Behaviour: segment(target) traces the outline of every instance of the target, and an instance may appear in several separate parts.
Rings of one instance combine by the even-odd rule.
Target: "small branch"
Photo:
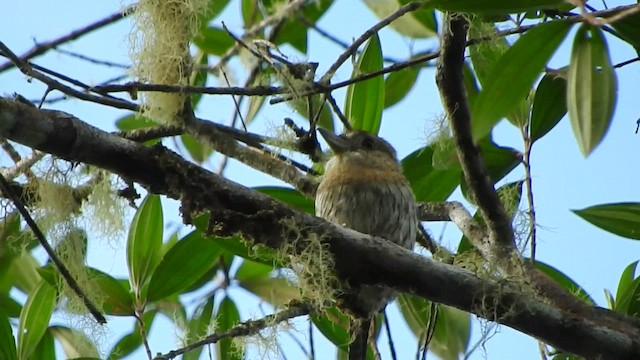
[[[402,6],[367,30],[350,45],[336,60],[322,77],[319,82],[322,84],[329,84],[335,73],[342,64],[357,51],[358,47],[361,45],[380,30],[398,18],[409,12],[414,11],[421,7],[424,3],[421,1],[413,1]]]
[[[64,264],[57,256],[54,249],[50,246],[44,235],[16,194],[12,190],[10,185],[4,177],[0,174],[0,188],[6,197],[12,201],[23,218],[32,231],[35,236],[48,255],[69,287],[82,301],[88,310],[98,323],[103,324],[107,322],[105,318],[78,284]]]
[[[38,44],[34,47],[19,57],[19,62],[11,61],[4,64],[0,65],[0,73],[12,68],[35,57],[43,54],[50,50],[55,48],[61,44],[75,40],[93,31],[101,28],[118,21],[127,16],[132,8],[124,9],[95,22],[84,27],[73,31],[66,35],[54,40]]]
[[[90,90],[100,93],[107,93],[122,92],[135,93],[140,91],[149,92],[181,93],[188,94],[230,95],[245,96],[267,96],[285,93],[287,90],[281,87],[273,86],[234,87],[229,86],[225,87],[182,86],[178,85],[152,84],[148,84],[137,82],[131,82],[121,85],[116,84],[91,87]]]
[[[180,349],[169,352],[165,354],[156,356],[154,360],[168,360],[193,350],[210,344],[214,344],[221,340],[245,336],[250,336],[256,334],[263,329],[275,325],[293,318],[309,314],[309,307],[304,304],[290,304],[287,309],[281,311],[275,314],[269,315],[257,320],[250,320],[239,324],[227,331],[217,334],[213,334],[208,336],[204,339]]]
[[[501,201],[491,181],[479,148],[475,143],[472,137],[471,126],[471,116],[463,84],[463,67],[466,42],[466,34],[468,23],[462,16],[448,15],[445,21],[441,43],[441,54],[437,68],[436,81],[455,141],[457,154],[467,183],[483,217],[488,227],[491,249],[490,253],[491,259],[498,262],[508,263],[520,257],[516,252],[514,235],[510,218],[507,214]]]

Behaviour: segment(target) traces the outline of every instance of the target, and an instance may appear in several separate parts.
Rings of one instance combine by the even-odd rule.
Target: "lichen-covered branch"
[[[257,243],[273,248],[279,248],[293,239],[299,239],[295,244],[305,245],[300,239],[319,238],[326,243],[334,257],[336,270],[340,276],[362,284],[382,284],[467,311],[522,331],[560,349],[588,358],[640,359],[640,327],[637,320],[599,308],[588,306],[566,310],[536,296],[534,292],[520,281],[512,284],[504,280],[499,283],[489,279],[482,279],[463,269],[431,260],[383,240],[359,233],[295,210],[275,200],[208,171],[186,160],[160,145],[149,147],[105,132],[87,124],[68,114],[56,111],[40,110],[24,104],[0,98],[0,136],[70,161],[87,163],[113,172],[127,180],[136,182],[154,193],[163,194],[181,201],[183,217],[188,222],[196,213],[209,212],[216,223],[211,230],[218,236],[239,234]]]

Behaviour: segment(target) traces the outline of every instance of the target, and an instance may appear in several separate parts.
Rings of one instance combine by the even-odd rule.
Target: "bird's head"
[[[400,169],[395,149],[385,140],[372,134],[360,130],[348,131],[341,135],[336,135],[325,129],[319,128],[319,131],[333,151],[333,156],[326,167],[341,166],[345,166],[355,170],[359,167],[363,167],[380,170],[387,170],[400,171]]]

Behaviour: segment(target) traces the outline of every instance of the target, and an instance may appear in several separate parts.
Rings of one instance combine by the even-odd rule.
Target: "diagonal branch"
[[[520,281],[482,279],[463,269],[431,260],[381,239],[358,233],[310,215],[296,211],[271,198],[214,174],[184,159],[160,145],[150,147],[107,133],[59,111],[40,110],[27,105],[0,98],[0,136],[71,161],[87,163],[113,172],[127,180],[137,182],[153,193],[163,194],[181,201],[181,211],[186,222],[190,222],[193,215],[207,211],[216,222],[212,228],[215,235],[224,236],[239,234],[267,247],[278,248],[292,239],[321,238],[335,257],[336,270],[341,278],[348,278],[359,284],[382,284],[404,292],[411,292],[426,299],[456,307],[519,330],[546,342],[557,348],[588,358],[640,359],[640,328],[638,320],[600,308],[588,306],[566,310],[536,296],[534,291]],[[303,247],[304,239],[295,243]]]
[[[461,16],[452,15],[448,14],[445,18],[441,46],[441,54],[437,69],[436,80],[447,116],[455,139],[457,155],[463,171],[465,179],[486,223],[489,232],[490,244],[492,248],[490,254],[494,261],[503,263],[518,258],[511,221],[491,181],[480,150],[472,138],[471,123],[471,115],[464,88],[463,77],[464,54],[466,41],[467,21]]]

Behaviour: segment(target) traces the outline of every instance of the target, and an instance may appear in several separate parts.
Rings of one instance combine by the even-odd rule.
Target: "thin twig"
[[[96,59],[82,54],[63,49],[55,49],[56,52],[72,57],[88,62],[98,65],[100,65],[124,69],[128,69],[131,67],[128,65],[122,64],[104,60],[100,59]]]
[[[0,73],[12,68],[37,56],[41,55],[54,48],[64,43],[75,40],[95,30],[102,28],[123,18],[131,13],[132,7],[129,7],[106,17],[100,20],[76,30],[73,31],[66,35],[54,40],[38,44],[34,47],[19,57],[19,62],[11,60],[10,62],[0,65]]]
[[[92,302],[90,298],[83,291],[64,264],[57,256],[54,249],[50,246],[44,235],[16,194],[12,190],[4,176],[0,173],[0,187],[5,196],[11,200],[44,249],[68,285],[72,290],[82,301],[88,310],[98,323],[102,324],[106,324],[106,319]]]
[[[528,206],[527,213],[529,225],[529,229],[527,238],[530,243],[530,262],[535,263],[537,243],[537,229],[535,208],[533,191],[531,165],[531,153],[533,142],[529,134],[529,124],[525,124],[521,131],[524,144],[524,152],[522,161],[523,163],[525,174],[525,184]]]
[[[397,360],[397,357],[394,344],[392,337],[390,323],[389,325],[389,320],[387,316],[386,309],[384,311],[384,322],[385,328],[387,335],[390,353],[393,360]]]
[[[239,324],[227,331],[217,334],[213,334],[208,336],[202,340],[189,345],[180,349],[171,351],[165,354],[156,356],[154,360],[169,360],[185,353],[209,344],[214,344],[221,340],[226,339],[253,335],[265,328],[296,317],[307,315],[310,309],[306,304],[290,304],[287,309],[281,311],[275,314],[269,315],[257,320],[250,320]]]

